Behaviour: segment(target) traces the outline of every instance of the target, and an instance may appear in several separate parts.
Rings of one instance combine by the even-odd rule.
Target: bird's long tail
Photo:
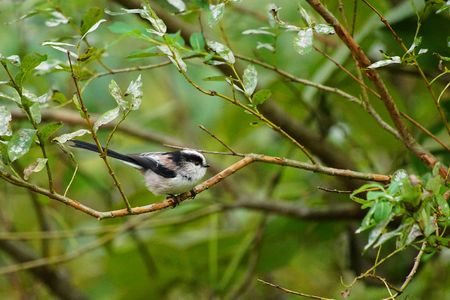
[[[134,158],[127,155],[122,154],[112,150],[107,149],[106,155],[113,158],[123,161],[132,165],[136,167],[140,167],[140,164]],[[85,149],[93,152],[100,153],[98,147],[94,144],[78,140],[70,140],[68,144],[73,147],[78,148]]]

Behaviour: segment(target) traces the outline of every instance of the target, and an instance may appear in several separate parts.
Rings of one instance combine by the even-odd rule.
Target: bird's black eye
[[[194,162],[195,167],[196,166],[199,166],[201,164],[198,162]]]

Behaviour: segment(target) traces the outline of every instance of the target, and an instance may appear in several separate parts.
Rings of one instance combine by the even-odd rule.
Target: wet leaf
[[[310,27],[306,29],[300,30],[297,35],[294,39],[294,46],[297,52],[301,55],[307,54],[307,53],[311,52],[313,43],[313,31]]]
[[[218,42],[212,41],[207,41],[207,44],[209,48],[217,54],[228,63],[230,64],[234,64],[235,63],[235,59],[234,55],[230,49],[224,45]]]
[[[216,5],[212,4],[209,5],[210,13],[208,20],[208,23],[210,27],[214,26],[214,25],[221,20],[224,14],[225,8],[225,3],[220,3]]]
[[[45,166],[47,162],[47,159],[42,158],[38,158],[36,161],[24,169],[24,180],[28,180],[31,174],[34,173],[40,172]]]
[[[98,7],[91,7],[85,14],[81,22],[80,28],[80,32],[82,36],[86,35],[90,29],[102,19],[103,15],[103,11]]]
[[[272,52],[275,52],[275,48],[274,48],[273,44],[266,43],[262,43],[258,41],[257,44],[256,49],[264,49],[268,50]]]
[[[252,64],[248,65],[244,71],[243,78],[243,85],[245,93],[249,96],[251,96],[255,90],[257,85],[257,73],[256,68]]]
[[[389,65],[394,64],[400,64],[401,62],[401,58],[398,56],[394,56],[388,59],[378,61],[372,64],[367,67],[369,69],[374,69]]]
[[[10,111],[4,106],[0,106],[0,136],[11,136],[12,134],[10,123],[12,119],[12,117]]]
[[[72,139],[75,137],[83,136],[84,135],[91,132],[85,129],[81,129],[74,132],[62,135],[53,139],[53,141],[55,141],[61,144],[63,144]]]
[[[39,103],[33,103],[33,105],[31,105],[29,109],[31,117],[34,121],[36,124],[40,124],[41,120],[41,116],[40,105]]]
[[[187,67],[183,60],[182,59],[179,53],[176,49],[172,48],[167,47],[169,46],[163,45],[162,46],[158,46],[158,49],[168,57],[177,68],[179,70],[185,72],[187,71]]]
[[[46,26],[51,27],[55,27],[63,24],[67,24],[69,22],[69,18],[68,18],[60,12],[58,11],[54,11],[49,14],[53,17],[52,18],[46,21],[45,24]]]
[[[10,141],[9,141],[7,150],[9,159],[12,162],[16,160],[26,154],[29,150],[34,140],[35,135],[37,130],[31,129],[21,129],[15,133],[14,133]]]
[[[143,18],[149,21],[154,29],[150,30],[150,32],[154,33],[160,36],[164,35],[166,33],[167,29],[166,25],[165,24],[156,14],[150,7],[145,6],[144,5],[142,9],[127,9],[121,8],[121,12],[114,12],[107,10],[105,10],[105,14],[106,13],[113,16],[119,15],[130,14],[138,14]]]
[[[106,112],[101,115],[95,122],[93,128],[94,132],[97,132],[99,128],[100,127],[112,121],[117,118],[120,114],[121,110],[119,106],[117,106],[117,107]]]
[[[88,34],[93,32],[98,29],[98,28],[102,23],[108,21],[105,19],[101,19],[90,28],[88,30],[80,39],[81,40],[83,40]]]
[[[307,12],[303,7],[299,5],[299,11],[302,18],[305,22],[308,27],[310,27],[312,26],[312,22],[311,18]]]
[[[117,83],[113,80],[112,79],[109,85],[109,92],[119,106],[123,108],[126,108],[127,104],[124,98],[121,90]]]
[[[243,35],[266,35],[275,36],[275,34],[274,33],[269,31],[265,29],[260,28],[258,29],[249,29],[242,32]]]
[[[143,94],[142,89],[142,84],[141,75],[139,75],[137,79],[135,81],[131,81],[131,82],[128,87],[126,92],[125,95],[131,95],[131,100],[127,102],[129,102],[128,109],[132,110],[136,110],[140,107]]]
[[[318,24],[314,26],[314,30],[316,33],[323,34],[331,35],[335,34],[335,31],[333,27],[329,25],[325,24]]]
[[[180,12],[182,12],[186,10],[186,4],[181,0],[167,0],[168,3],[174,7]]]

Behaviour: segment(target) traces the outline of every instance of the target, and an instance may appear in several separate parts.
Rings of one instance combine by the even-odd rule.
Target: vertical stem
[[[68,58],[71,72],[74,83],[76,90],[82,113],[85,120],[91,133],[92,138],[97,146],[100,156],[104,162],[107,168],[109,173],[112,178],[115,185],[119,191],[126,206],[128,212],[131,213],[131,206],[114,172],[107,159],[106,150],[102,147],[94,130],[93,125],[86,107],[83,100],[75,73],[73,67],[69,53],[67,53]]]

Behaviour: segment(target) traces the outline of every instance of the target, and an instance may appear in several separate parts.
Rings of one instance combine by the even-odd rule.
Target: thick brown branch
[[[322,17],[326,21],[332,26],[334,27],[336,33],[349,49],[351,51],[358,63],[360,68],[365,69],[367,77],[371,80],[380,94],[380,98],[384,104],[394,124],[402,138],[402,140],[406,147],[425,163],[431,169],[438,161],[433,155],[421,147],[412,136],[402,120],[400,113],[391,95],[387,89],[383,81],[377,71],[372,69],[367,69],[371,62],[364,52],[361,47],[347,30],[342,25],[334,15],[324,6],[320,0],[306,0]],[[445,167],[441,167],[440,172],[441,176],[446,177],[448,172]]]
[[[301,162],[284,158],[274,157],[258,154],[244,154],[242,159],[210,178],[196,186],[193,190],[165,200],[164,201],[143,206],[116,210],[113,211],[101,212],[91,208],[77,201],[56,193],[52,193],[45,189],[22,180],[0,169],[0,177],[13,184],[43,195],[56,200],[72,207],[98,219],[111,218],[148,213],[168,208],[182,201],[192,198],[197,194],[203,192],[232,174],[254,162],[261,162],[291,167],[334,176],[338,176],[364,180],[386,182],[390,181],[390,176],[378,174],[364,173],[349,170],[332,168],[316,165]]]

